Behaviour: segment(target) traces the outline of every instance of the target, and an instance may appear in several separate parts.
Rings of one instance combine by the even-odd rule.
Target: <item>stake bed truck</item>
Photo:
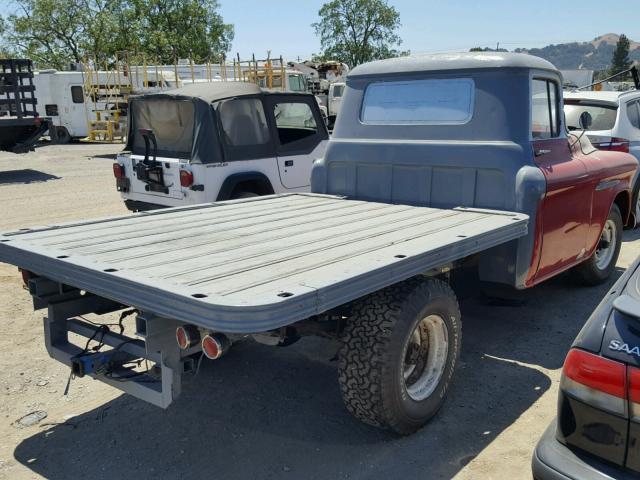
[[[180,379],[204,358],[219,359],[235,341],[247,336],[271,345],[288,345],[307,334],[339,339],[338,378],[346,407],[357,417],[370,424],[408,435],[424,425],[441,407],[458,361],[461,345],[461,321],[456,297],[448,282],[451,273],[475,271],[481,280],[525,289],[570,268],[583,284],[606,282],[615,266],[630,208],[630,183],[638,164],[629,154],[594,150],[580,132],[567,132],[562,118],[561,75],[549,62],[528,55],[480,53],[401,58],[362,65],[351,71],[333,137],[323,158],[313,165],[310,194],[283,194],[152,211],[114,218],[17,230],[0,235],[0,260],[18,265],[37,309],[46,308],[45,343],[51,356],[69,365],[76,376],[89,375],[165,409],[180,394]],[[125,335],[122,328],[86,321],[83,314],[135,313],[135,334]],[[154,366],[139,368],[141,358]],[[78,344],[70,332],[86,338]]]

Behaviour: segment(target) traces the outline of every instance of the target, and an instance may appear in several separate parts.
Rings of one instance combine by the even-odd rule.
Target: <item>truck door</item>
[[[282,185],[288,189],[302,188],[310,185],[310,177],[313,161],[323,156],[328,138],[327,131],[315,98],[307,95],[268,95],[267,101],[268,114],[272,121],[276,143],[278,169]]]
[[[532,80],[532,119],[531,126],[534,161],[542,171],[547,181],[547,189],[539,213],[537,236],[542,235],[538,268],[535,276],[536,282],[580,260],[586,253],[586,240],[589,229],[592,195],[591,179],[584,163],[571,152],[562,121],[559,87],[555,80],[536,78]]]

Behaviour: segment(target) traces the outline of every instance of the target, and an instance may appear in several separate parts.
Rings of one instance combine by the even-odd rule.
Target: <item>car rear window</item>
[[[361,116],[362,123],[370,124],[444,125],[451,124],[464,124],[470,121],[473,115],[475,92],[474,80],[467,78],[454,78],[452,79],[429,79],[389,82],[378,82],[370,84],[366,89]]]
[[[151,129],[155,135],[158,146],[157,155],[172,158],[190,158],[194,133],[194,104],[188,100],[160,99],[139,99],[132,102],[133,136],[132,149],[134,154],[145,155],[145,145],[143,137],[138,132],[140,128]]]
[[[580,103],[569,100],[565,100],[564,112],[565,112],[567,127],[570,129],[581,129],[579,121],[580,115],[584,112],[588,112],[592,118],[592,124],[588,130],[593,131],[606,130],[610,130],[614,128],[616,122],[617,112],[617,107],[613,106],[608,106],[596,104],[592,104],[581,102]]]

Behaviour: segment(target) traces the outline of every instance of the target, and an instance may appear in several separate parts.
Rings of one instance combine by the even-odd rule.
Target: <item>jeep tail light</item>
[[[194,178],[192,172],[185,170],[180,170],[180,183],[182,187],[188,187],[192,185],[193,184]]]
[[[612,151],[617,151],[622,152],[629,153],[629,149],[630,143],[628,139],[621,138],[617,137],[613,137],[610,141],[597,143],[593,143],[593,146],[601,150]]]
[[[113,171],[115,178],[121,178],[125,176],[124,166],[117,162],[113,164]]]
[[[620,415],[627,415],[627,372],[624,364],[590,353],[577,349],[571,349],[568,354],[564,363],[560,387],[565,393],[591,406]]]

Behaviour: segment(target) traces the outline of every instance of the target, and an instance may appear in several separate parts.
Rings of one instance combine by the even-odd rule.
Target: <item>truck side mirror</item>
[[[592,116],[589,112],[585,111],[583,112],[582,112],[579,118],[579,125],[582,130],[587,130],[591,127],[592,123]]]

